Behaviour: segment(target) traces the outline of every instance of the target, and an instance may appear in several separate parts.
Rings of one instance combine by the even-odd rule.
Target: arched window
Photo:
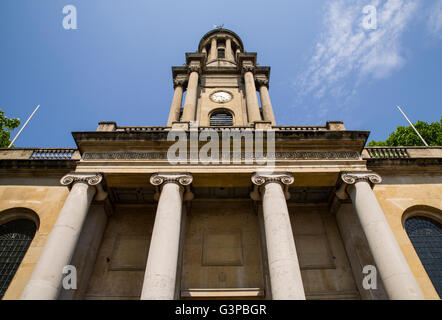
[[[20,264],[36,232],[37,226],[32,220],[26,219],[17,219],[1,224],[0,227],[0,299],[2,299]]]
[[[414,216],[407,219],[404,224],[407,233],[424,267],[436,290],[439,296],[442,297],[442,225],[438,222],[430,218],[419,216]]]
[[[233,124],[233,118],[232,114],[228,112],[223,110],[224,111],[217,111],[211,114],[210,119],[210,126],[232,126]]]

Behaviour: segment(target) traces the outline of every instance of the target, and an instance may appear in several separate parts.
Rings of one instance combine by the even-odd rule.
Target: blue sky
[[[328,120],[343,120],[348,130],[371,130],[370,139],[383,140],[399,125],[406,125],[405,120],[394,106],[401,105],[411,120],[438,121],[442,114],[442,0],[380,0],[228,1],[66,0],[1,0],[0,5],[0,108],[10,117],[18,117],[24,122],[38,103],[42,106],[15,144],[19,147],[75,147],[71,131],[95,131],[98,121],[115,121],[120,125],[166,125],[173,92],[171,74],[171,65],[181,65],[185,62],[184,53],[195,51],[201,37],[216,24],[223,24],[241,37],[247,51],[258,53],[258,63],[272,67],[270,89],[276,120],[279,125],[323,125]],[[78,30],[65,30],[62,25],[63,7],[70,4],[77,6]],[[362,10],[368,4],[377,9],[377,29],[364,29]]]

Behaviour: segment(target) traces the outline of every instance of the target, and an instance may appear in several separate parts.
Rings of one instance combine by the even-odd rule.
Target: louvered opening
[[[233,124],[233,117],[230,113],[226,112],[216,112],[212,114],[210,118],[210,126],[232,126]]]

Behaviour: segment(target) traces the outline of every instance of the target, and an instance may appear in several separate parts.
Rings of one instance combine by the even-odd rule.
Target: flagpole
[[[412,123],[408,118],[406,115],[398,105],[397,107],[399,110],[403,115],[409,123],[419,137],[425,145],[426,146],[428,147],[429,145],[427,143],[419,133]]]
[[[39,108],[41,106],[39,105],[38,105],[29,117],[17,134],[12,141],[8,147],[9,148],[10,148],[19,136],[28,123]]]

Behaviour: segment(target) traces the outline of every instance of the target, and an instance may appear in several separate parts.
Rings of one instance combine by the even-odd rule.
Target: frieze
[[[351,151],[340,151],[336,152],[332,151],[328,152],[311,152],[297,151],[295,152],[275,152],[275,159],[278,160],[356,160],[360,159],[359,153]],[[83,154],[82,159],[86,161],[91,160],[167,160],[167,151],[153,151],[137,152],[133,152],[87,152]],[[246,155],[242,151],[241,155],[241,159],[244,160]],[[238,154],[231,151],[231,159]],[[186,159],[190,158],[188,153]]]

